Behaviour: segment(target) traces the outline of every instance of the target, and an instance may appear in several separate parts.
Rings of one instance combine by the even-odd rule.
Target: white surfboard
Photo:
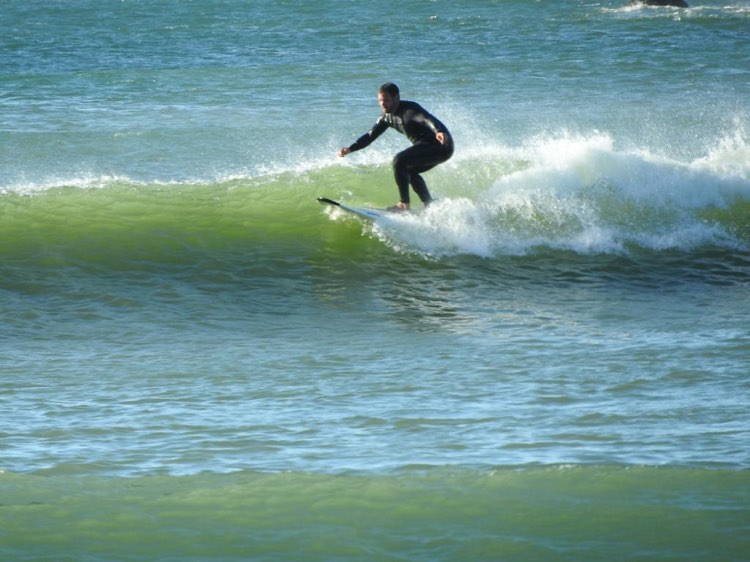
[[[318,197],[318,201],[323,204],[331,205],[358,216],[372,220],[376,220],[387,216],[391,212],[384,209],[375,209],[367,207],[360,207],[350,206],[326,197]]]

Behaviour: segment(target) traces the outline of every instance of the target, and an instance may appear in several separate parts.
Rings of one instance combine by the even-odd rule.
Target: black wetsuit
[[[393,160],[393,167],[395,179],[398,186],[401,202],[410,203],[409,190],[410,183],[423,203],[429,204],[432,200],[424,180],[420,174],[447,160],[452,156],[454,149],[453,139],[445,125],[414,101],[401,100],[395,113],[384,113],[369,132],[363,135],[350,146],[349,150],[353,152],[367,147],[387,129],[391,127],[406,135],[413,145],[398,153]],[[436,138],[438,131],[445,134],[445,143],[441,144]]]

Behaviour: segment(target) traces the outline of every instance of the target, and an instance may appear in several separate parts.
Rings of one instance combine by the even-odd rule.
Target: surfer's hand
[[[351,152],[349,148],[343,147],[345,148],[341,148],[338,153],[339,157],[344,157],[350,153]]]
[[[439,132],[437,133],[436,134],[436,138],[441,144],[445,144],[445,142],[446,138],[444,133],[443,132]]]

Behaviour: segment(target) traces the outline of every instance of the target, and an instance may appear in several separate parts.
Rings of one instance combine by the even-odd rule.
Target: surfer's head
[[[393,83],[389,82],[384,84],[379,88],[378,95],[378,102],[384,113],[394,113],[397,109],[400,102],[400,94],[398,86]]]

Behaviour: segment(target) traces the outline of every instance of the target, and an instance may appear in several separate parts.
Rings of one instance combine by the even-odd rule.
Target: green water
[[[75,475],[46,477],[4,475],[3,534],[5,551],[12,559],[57,560],[109,559],[250,560],[302,559],[312,560],[600,560],[604,557],[621,560],[741,560],[749,547],[746,532],[748,523],[747,496],[748,483],[746,473],[676,469],[554,466],[542,468],[481,471],[412,469],[398,476],[330,475],[291,472],[275,474],[244,472],[231,475],[204,475],[175,478],[157,475],[133,479],[81,479]]]

